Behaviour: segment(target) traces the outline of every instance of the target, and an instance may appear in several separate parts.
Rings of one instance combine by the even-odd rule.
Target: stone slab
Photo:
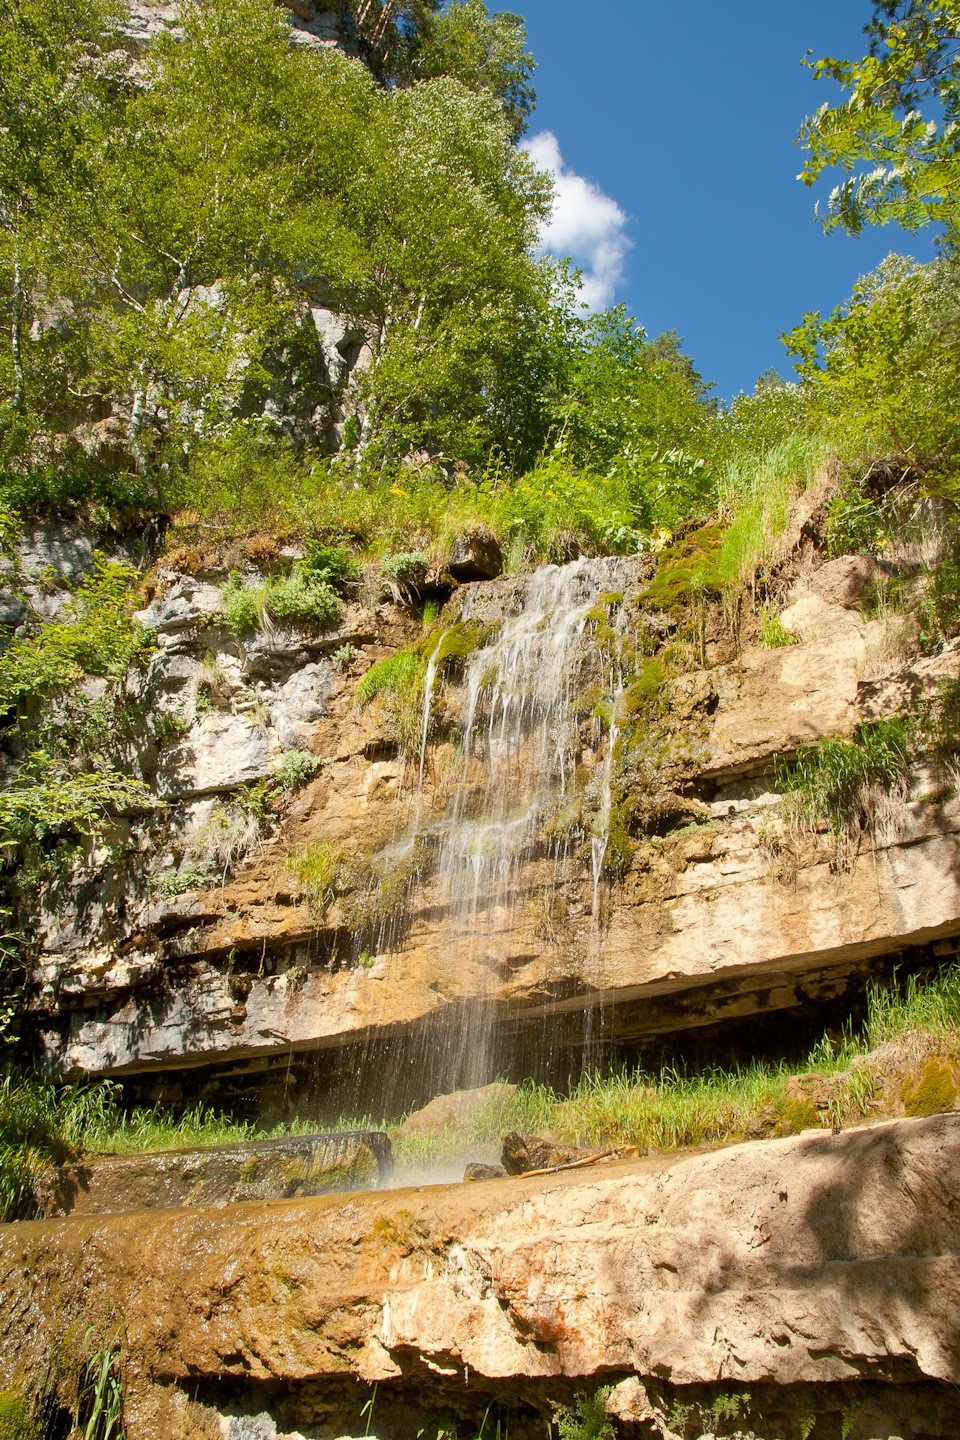
[[[221,1206],[244,1201],[262,1201],[375,1188],[387,1181],[392,1171],[391,1143],[385,1132],[365,1131],[292,1136],[212,1147],[120,1156],[95,1156],[62,1168],[47,1181],[44,1209],[48,1216],[115,1214],[144,1209],[167,1209],[185,1206]]]

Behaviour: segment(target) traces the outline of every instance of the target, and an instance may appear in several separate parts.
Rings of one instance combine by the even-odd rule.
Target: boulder
[[[499,1100],[506,1100],[516,1093],[517,1085],[495,1082],[485,1086],[438,1096],[426,1106],[408,1116],[395,1132],[398,1138],[418,1138],[452,1130],[466,1133],[477,1114]]]
[[[491,531],[480,530],[457,538],[454,542],[444,567],[453,578],[460,583],[494,579],[500,575],[503,567],[503,557],[499,542]]]
[[[464,1176],[464,1182],[472,1182],[505,1178],[507,1173],[502,1166],[491,1165],[478,1162],[471,1162],[465,1167]]]
[[[503,1136],[502,1163],[507,1175],[520,1175],[533,1171],[565,1165],[587,1157],[593,1152],[573,1147],[560,1145],[547,1138],[522,1134],[515,1131]]]
[[[842,556],[825,564],[808,579],[807,584],[809,589],[826,602],[849,609],[856,609],[866,600],[875,586],[881,571],[874,559],[868,555],[853,554]]]

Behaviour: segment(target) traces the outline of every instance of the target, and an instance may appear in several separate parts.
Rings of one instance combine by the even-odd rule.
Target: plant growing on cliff
[[[615,1432],[606,1407],[606,1402],[611,1387],[605,1387],[592,1394],[581,1394],[576,1397],[571,1409],[559,1412],[555,1419],[559,1440],[614,1440]]]
[[[796,819],[809,827],[825,820],[838,841],[855,846],[864,832],[875,840],[898,828],[907,792],[907,772],[910,749],[910,730],[903,720],[893,719],[859,726],[853,740],[828,739],[800,749],[793,765],[778,764],[777,781]]]
[[[263,584],[247,585],[238,572],[232,572],[222,591],[221,609],[228,625],[239,635],[245,635],[273,620],[281,624],[328,626],[337,622],[342,614],[342,603],[332,585],[318,573],[301,564],[294,567],[289,575],[272,577]]]

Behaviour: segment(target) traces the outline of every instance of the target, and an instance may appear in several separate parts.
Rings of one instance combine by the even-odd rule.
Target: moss
[[[712,525],[694,532],[664,550],[661,555],[655,579],[637,597],[637,605],[649,605],[669,611],[685,607],[698,597],[711,594],[720,594],[723,587],[718,565],[725,532],[720,525]]]
[[[609,608],[621,604],[623,600],[623,592],[603,592],[598,597],[598,604]]]
[[[821,1118],[813,1101],[807,1098],[792,1098],[785,1101],[780,1109],[777,1131],[780,1135],[794,1135],[806,1129],[816,1128],[821,1125]]]
[[[493,632],[494,627],[475,620],[471,621],[458,621],[444,630],[438,646],[435,629],[420,641],[417,647],[418,652],[427,659],[433,656],[439,669],[449,662],[465,659],[487,642]]]
[[[604,868],[607,873],[616,877],[624,875],[631,866],[636,846],[629,832],[627,814],[623,808],[615,806],[611,813],[607,847],[604,859]]]
[[[619,698],[617,704],[617,720],[622,723],[634,717],[657,699],[666,678],[666,668],[660,660],[648,660],[644,664],[634,680],[628,685]]]
[[[258,1158],[252,1155],[242,1166],[239,1173],[239,1178],[242,1183],[248,1183],[254,1180],[256,1177],[258,1166]]]
[[[904,1085],[902,1093],[906,1114],[912,1117],[922,1117],[953,1110],[957,1096],[957,1089],[954,1075],[948,1066],[933,1058],[925,1067],[918,1083],[914,1086],[908,1080]]]
[[[21,1392],[11,1387],[0,1392],[0,1440],[39,1440],[40,1434],[39,1423],[32,1417],[30,1405]]]

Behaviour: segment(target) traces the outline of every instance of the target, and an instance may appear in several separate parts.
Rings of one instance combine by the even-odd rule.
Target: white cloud
[[[633,243],[626,233],[628,218],[613,199],[588,180],[565,167],[556,136],[551,131],[544,131],[530,138],[523,146],[537,167],[552,174],[555,187],[555,201],[552,215],[541,230],[540,249],[558,258],[570,257],[583,272],[581,298],[592,310],[603,309],[611,303],[622,277],[625,255]]]

